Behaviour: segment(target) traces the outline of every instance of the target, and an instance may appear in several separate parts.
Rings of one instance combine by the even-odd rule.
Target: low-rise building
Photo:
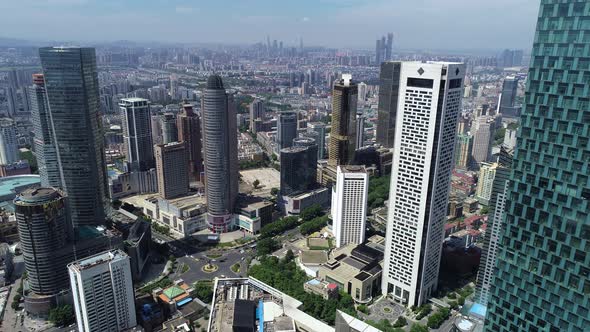
[[[170,230],[170,235],[175,238],[184,238],[189,236],[196,232],[207,228],[206,219],[206,209],[205,198],[200,195],[193,195],[169,200],[163,199],[157,196],[151,196],[139,201],[144,213],[161,226],[167,226]]]
[[[19,175],[24,175],[31,174],[31,169],[29,163],[25,160],[21,160],[14,163],[6,165],[0,165],[0,177],[14,176]]]
[[[477,211],[479,204],[478,200],[474,198],[468,198],[464,200],[463,205],[463,212],[466,213],[474,213]]]
[[[354,301],[358,303],[367,303],[371,301],[374,295],[380,295],[380,291],[382,271],[383,251],[378,250],[375,246],[370,246],[366,244],[357,245],[351,244],[333,251],[331,259],[325,264],[319,267],[318,272],[318,278],[327,282],[337,284],[341,290],[351,295]]]
[[[310,206],[315,204],[319,204],[324,207],[326,207],[330,204],[331,198],[331,192],[329,188],[322,187],[308,192],[299,194],[292,196],[282,196],[281,207],[283,211],[286,215],[297,215]]]
[[[338,298],[338,285],[334,283],[329,283],[325,281],[316,279],[312,279],[304,284],[304,290],[309,293],[318,295],[325,299],[325,300],[336,299]]]
[[[10,279],[12,275],[13,269],[14,271],[13,255],[8,244],[6,243],[0,243],[0,287],[3,287],[10,282]]]

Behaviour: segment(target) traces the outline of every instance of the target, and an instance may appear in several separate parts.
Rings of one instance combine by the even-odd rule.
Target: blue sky
[[[300,36],[306,45],[320,45],[344,48],[373,47],[376,37],[391,31],[395,34],[395,45],[400,48],[439,49],[473,49],[530,48],[540,0],[207,0],[0,0],[0,37],[42,40],[77,41],[100,41],[121,40],[186,42],[252,43],[265,40],[267,33],[273,39],[283,40],[287,45],[295,45]]]

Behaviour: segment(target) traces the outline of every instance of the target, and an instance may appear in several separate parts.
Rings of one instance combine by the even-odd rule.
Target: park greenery
[[[265,256],[260,259],[260,263],[251,267],[249,271],[249,275],[293,297],[302,302],[300,309],[314,317],[323,321],[331,325],[334,325],[336,310],[340,310],[351,315],[356,315],[356,311],[354,308],[354,303],[350,295],[342,292],[340,294],[339,300],[325,300],[320,296],[305,292],[303,287],[304,283],[308,281],[307,275],[297,267],[292,255],[281,260],[273,256]]]
[[[170,234],[170,228],[167,226],[159,225],[159,224],[155,222],[151,222],[152,229],[156,232],[164,235],[169,236]]]
[[[212,281],[208,280],[200,280],[196,282],[195,282],[193,286],[195,292],[195,296],[205,303],[207,303],[211,302],[213,295],[213,285]]]
[[[440,327],[442,323],[448,319],[450,315],[450,310],[447,308],[441,308],[435,313],[428,317],[427,323],[427,327],[434,329],[435,329]]]
[[[299,225],[298,217],[294,216],[288,216],[290,217],[285,217],[266,225],[261,228],[260,233],[260,239],[268,238],[273,237],[282,233],[287,230],[292,229]]]
[[[60,327],[62,326],[66,326],[74,322],[75,320],[73,309],[70,305],[66,304],[64,305],[58,306],[54,308],[50,309],[49,313],[48,320],[56,326]]]
[[[390,175],[386,175],[388,176],[372,177],[369,180],[369,185],[367,202],[368,208],[369,206],[368,212],[376,208],[383,206],[385,201],[388,199],[389,195],[390,179]]]
[[[279,242],[273,238],[271,237],[267,237],[269,238],[265,238],[258,240],[256,249],[257,251],[257,255],[260,256],[268,255],[275,251],[276,250],[280,249],[281,246]]]
[[[383,332],[402,332],[405,330],[399,327],[395,327],[395,325],[391,325],[390,321],[386,319],[383,319],[377,322],[369,320],[366,322],[369,324]]]
[[[304,222],[300,227],[300,230],[301,234],[305,235],[309,235],[315,232],[319,231],[326,226],[329,219],[328,215],[324,215],[324,216],[315,217],[315,218],[309,221]]]
[[[416,308],[415,308],[414,312],[417,313],[416,318],[416,320],[420,320],[425,317],[432,312],[432,306],[429,304],[424,304],[420,306]]]
[[[307,208],[302,211],[301,212],[299,216],[303,221],[309,221],[313,219],[322,215],[322,208],[320,204],[313,204]]]
[[[429,331],[428,327],[418,323],[415,323],[411,326],[410,331],[411,332],[427,332]]]
[[[173,283],[170,279],[165,277],[158,281],[151,283],[150,283],[143,287],[139,289],[139,292],[143,294],[149,294],[154,290],[158,288],[162,288],[163,289],[172,285]]]

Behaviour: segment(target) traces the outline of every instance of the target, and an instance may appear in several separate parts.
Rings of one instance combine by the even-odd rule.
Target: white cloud
[[[307,22],[311,20],[310,19],[309,17],[303,17],[302,20],[303,22]]]
[[[198,10],[195,9],[197,8],[186,6],[176,6],[175,11],[177,12],[175,13],[187,14],[192,13]]]

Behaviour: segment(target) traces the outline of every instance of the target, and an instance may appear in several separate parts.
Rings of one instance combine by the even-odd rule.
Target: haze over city
[[[236,0],[203,1],[177,0],[99,0],[0,0],[0,36],[38,41],[71,41],[86,43],[122,40],[141,42],[221,43],[234,44],[248,44],[263,41],[267,34],[273,39],[284,40],[286,45],[297,45],[301,36],[307,45],[343,48],[372,48],[372,36],[384,31],[395,31],[395,48],[430,50],[497,50],[507,48],[529,48],[532,41],[537,10],[537,0],[499,0],[489,1],[455,0],[446,1],[434,0],[313,0],[291,1],[257,0],[240,1]]]

